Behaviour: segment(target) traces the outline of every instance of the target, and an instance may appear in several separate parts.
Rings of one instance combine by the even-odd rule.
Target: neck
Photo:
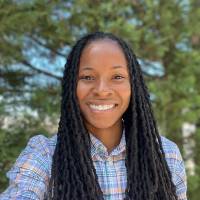
[[[122,133],[122,124],[121,122],[111,127],[107,128],[98,129],[93,127],[87,127],[90,133],[94,135],[96,138],[100,140],[107,149],[108,153],[109,153],[118,145],[119,145],[121,139]]]

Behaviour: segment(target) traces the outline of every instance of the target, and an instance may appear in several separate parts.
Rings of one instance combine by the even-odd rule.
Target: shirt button
[[[109,165],[113,165],[113,161],[112,157],[109,157],[107,160]]]
[[[113,162],[111,161],[109,161],[109,165],[112,166],[113,166]]]

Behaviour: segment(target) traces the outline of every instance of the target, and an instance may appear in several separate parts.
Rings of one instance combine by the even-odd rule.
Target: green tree
[[[198,66],[200,62],[199,50],[200,42],[199,29],[200,13],[199,4],[196,0],[180,1],[170,0],[166,1],[156,0],[135,1],[127,0],[122,1],[118,0],[105,1],[95,0],[64,1],[52,0],[32,0],[28,1],[18,0],[0,0],[0,61],[1,83],[0,88],[1,96],[0,100],[1,120],[16,115],[16,120],[21,120],[22,127],[15,123],[6,128],[2,128],[0,135],[0,144],[4,144],[2,156],[0,160],[0,167],[3,174],[8,170],[31,135],[41,131],[48,134],[48,127],[45,123],[46,118],[56,126],[59,117],[60,83],[64,62],[73,43],[83,34],[94,31],[104,31],[114,33],[126,39],[134,49],[141,63],[144,75],[151,93],[153,106],[161,134],[166,135],[178,144],[184,157],[182,126],[185,121],[197,125],[196,133],[191,136],[196,142],[194,150],[194,161],[197,167],[200,161],[199,150],[200,94],[200,70]],[[195,200],[200,197],[200,180],[195,177],[200,176],[200,169],[196,167],[195,176],[188,177],[189,185],[189,198]],[[2,190],[7,186],[6,178],[1,178]],[[15,142],[17,138],[21,138],[21,143]],[[19,113],[25,117],[19,119]],[[38,113],[33,117],[33,112]],[[28,108],[32,111],[27,112]]]

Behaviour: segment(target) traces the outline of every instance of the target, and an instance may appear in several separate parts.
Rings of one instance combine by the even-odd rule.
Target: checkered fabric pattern
[[[55,134],[52,138],[47,138],[42,135],[37,135],[30,139],[25,149],[21,153],[14,165],[7,174],[10,181],[9,186],[0,196],[0,200],[40,200],[44,199],[44,194],[46,193],[48,184],[51,174],[51,170],[52,158],[56,143],[57,136]],[[91,150],[91,154],[98,178],[99,183],[104,195],[104,200],[121,200],[125,197],[126,179],[127,181],[125,162],[126,146],[125,139],[125,134],[123,133],[120,143],[109,155],[105,146],[95,137],[91,135],[92,146]],[[186,177],[184,164],[179,150],[176,144],[162,136],[162,144],[165,152],[166,160],[172,174],[173,181],[176,186],[176,190],[179,200],[186,200]]]

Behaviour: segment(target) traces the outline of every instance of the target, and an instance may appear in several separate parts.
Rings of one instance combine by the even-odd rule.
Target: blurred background
[[[77,39],[88,32],[99,31],[111,32],[125,39],[131,45],[139,60],[151,95],[152,102],[160,133],[172,140],[180,147],[187,170],[188,188],[188,199],[199,200],[200,196],[200,65],[200,1],[194,0],[95,0],[0,0],[0,192],[4,191],[8,184],[6,173],[14,163],[30,137],[39,134],[50,136],[56,134],[60,112],[60,83],[67,55],[71,47]]]

